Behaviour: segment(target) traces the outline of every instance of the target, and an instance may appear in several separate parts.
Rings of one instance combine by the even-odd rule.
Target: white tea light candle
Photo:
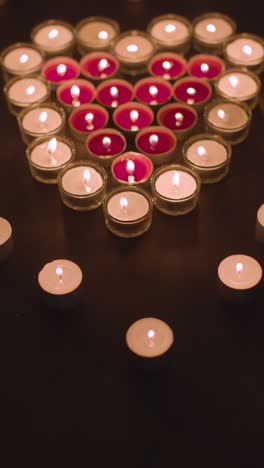
[[[148,33],[150,34],[157,48],[160,49],[172,50],[179,53],[186,54],[189,50],[191,43],[192,31],[192,27],[190,22],[186,18],[172,14],[167,14],[154,18],[149,24],[147,28]]]
[[[1,217],[0,218],[0,262],[6,260],[9,256],[13,248],[12,228],[9,222],[5,219]]]
[[[17,77],[9,81],[5,87],[4,91],[9,108],[11,114],[16,116],[22,109],[31,105],[34,104],[40,103],[48,99],[50,95],[50,89],[46,82],[42,78],[35,76],[31,76],[27,77]]]
[[[133,30],[132,31],[128,31],[119,35],[116,39],[114,47],[114,52],[120,63],[121,68],[123,72],[128,74],[135,75],[142,72],[146,70],[148,62],[152,56],[154,52],[154,46],[151,37],[143,31]]]
[[[61,55],[70,55],[74,46],[75,38],[75,32],[73,26],[66,22],[58,20],[49,20],[39,24],[32,30],[31,37],[33,42],[44,52],[46,56]]]
[[[76,31],[78,50],[82,56],[86,54],[86,53],[98,50],[110,50],[114,40],[119,33],[120,30],[119,25],[117,22],[109,18],[103,17],[87,17],[78,23],[76,27]]]
[[[35,138],[46,135],[54,135],[59,133],[63,130],[65,123],[65,113],[63,109],[54,104],[44,103],[41,105],[37,104],[29,107],[19,113],[17,117],[22,138],[22,139],[25,144],[29,144],[33,138]]]
[[[217,54],[217,53],[221,54],[223,50],[226,43],[229,39],[236,31],[236,25],[233,20],[229,17],[220,13],[208,13],[198,17],[194,19],[193,24],[193,28],[194,46],[196,50],[203,52],[213,53]]]
[[[233,37],[230,40],[227,44],[224,51],[225,57],[229,64],[236,66],[240,66],[246,67],[250,70],[256,73],[261,73],[263,69],[264,63],[264,42],[261,37],[244,33],[246,34],[240,34]]]
[[[1,64],[3,71],[3,76],[5,81],[15,76],[23,76],[39,72],[43,61],[43,56],[39,48],[30,43],[15,43],[4,50],[1,54]]]
[[[233,99],[244,102],[252,109],[257,105],[259,93],[261,88],[261,84],[260,80],[257,75],[246,70],[238,68],[234,68],[232,69],[228,69],[226,72],[219,76],[215,83],[215,88],[217,95],[225,99]]]

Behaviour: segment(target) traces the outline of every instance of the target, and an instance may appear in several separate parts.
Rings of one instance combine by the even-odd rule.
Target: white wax
[[[38,276],[38,281],[41,288],[45,291],[51,294],[57,295],[61,295],[68,294],[76,290],[80,285],[82,281],[82,272],[78,265],[73,262],[68,260],[63,259],[61,260],[56,260],[46,264],[40,272]],[[58,268],[62,269],[62,276],[60,277],[57,273]]]
[[[62,119],[60,114],[55,110],[51,108],[41,107],[40,108],[36,108],[28,111],[25,115],[22,121],[22,126],[24,130],[30,133],[40,134],[44,134],[52,132],[59,128],[62,123]],[[40,116],[42,112],[47,112],[48,116],[45,122],[40,122]]]
[[[251,76],[246,73],[240,72],[231,72],[227,74],[218,80],[217,86],[220,92],[226,96],[232,98],[238,99],[243,101],[249,99],[257,94],[258,88],[256,80]]]
[[[21,107],[25,107],[38,101],[45,98],[48,93],[47,85],[40,80],[36,78],[26,78],[26,77],[18,80],[12,84],[9,88],[8,92],[8,96],[9,100],[20,105]],[[30,89],[34,86],[34,92]]]
[[[114,27],[110,23],[102,21],[89,21],[81,27],[78,33],[78,39],[84,43],[85,43],[90,47],[105,47],[112,41],[116,34]]]
[[[116,55],[122,60],[125,60],[126,62],[135,63],[139,62],[147,57],[151,56],[154,48],[151,42],[146,37],[139,35],[130,35],[123,37],[116,43],[115,50]],[[127,48],[130,46],[135,46],[135,50],[133,47],[133,51],[129,51]]]
[[[208,168],[222,165],[227,159],[228,155],[226,147],[220,143],[216,141],[208,139],[208,140],[205,139],[194,142],[187,150],[186,155],[188,160],[195,165],[200,167],[204,167]]]
[[[264,58],[264,49],[261,43],[253,39],[244,37],[245,38],[241,38],[235,39],[227,45],[226,49],[226,53],[228,57],[231,61],[240,65],[245,65],[243,66],[251,65],[255,65],[260,63]],[[250,51],[252,53],[246,53]]]
[[[211,44],[217,44],[222,42],[230,37],[233,33],[233,29],[231,25],[228,21],[223,18],[220,18],[214,16],[203,19],[197,23],[194,29],[194,34],[199,37],[202,41]],[[209,28],[211,24],[214,28]],[[211,32],[210,29],[214,29]]]
[[[0,218],[0,247],[4,245],[5,243],[9,241],[12,235],[12,229],[10,223],[5,219],[1,217]]]
[[[108,202],[107,206],[107,210],[110,216],[115,219],[119,221],[135,221],[140,219],[148,213],[149,209],[149,203],[147,199],[141,194],[136,192],[129,191],[125,191],[114,195]],[[127,208],[123,209],[120,204],[120,200],[124,197],[127,201]]]
[[[65,192],[67,192],[73,195],[79,196],[90,195],[98,191],[103,185],[103,181],[102,177],[98,171],[93,168],[89,166],[80,166],[69,169],[63,176],[62,181],[62,186]],[[88,169],[90,173],[90,180],[86,183],[84,179],[84,170]]]
[[[186,172],[181,170],[177,171],[173,170],[169,170],[164,172],[158,176],[155,182],[155,188],[158,194],[166,198],[173,200],[179,200],[187,198],[193,195],[197,189],[197,185],[196,181],[193,176]],[[173,177],[176,171],[179,175],[179,185],[175,186],[173,183]]]
[[[34,37],[34,42],[41,48],[47,51],[53,51],[51,52],[59,51],[65,47],[70,44],[73,39],[73,34],[71,30],[64,25],[56,24],[53,24],[44,26],[37,31]],[[52,35],[52,31],[57,31],[58,35]],[[51,38],[49,35],[51,32]]]
[[[6,69],[14,73],[28,73],[34,70],[40,66],[42,62],[42,58],[39,52],[32,48],[28,47],[19,47],[6,54],[3,60],[3,63]],[[28,60],[20,62],[20,60],[23,55],[28,55]]]
[[[50,140],[48,140],[34,147],[30,155],[31,161],[36,165],[46,168],[55,169],[63,165],[71,159],[72,153],[70,147],[65,143],[61,141],[57,140],[57,146],[55,151],[51,155],[48,150],[48,147]]]
[[[150,32],[153,37],[159,41],[165,43],[169,45],[171,44],[175,44],[183,42],[187,39],[189,35],[189,31],[185,23],[178,20],[167,18],[169,19],[157,21],[153,25]],[[174,26],[175,30],[167,32],[165,27],[169,25],[170,26]]]
[[[216,127],[221,128],[227,130],[237,130],[245,126],[248,122],[249,118],[245,110],[238,105],[234,103],[221,103],[212,108],[209,112],[208,117],[208,121]]]
[[[264,204],[262,204],[259,209],[257,213],[257,217],[258,221],[263,228],[264,226]]]
[[[128,347],[131,351],[139,356],[149,358],[154,358],[162,355],[168,351],[172,345],[174,340],[173,332],[167,324],[159,319],[148,317],[149,318],[144,318],[137,321],[132,324],[127,331],[126,336],[126,342]]]
[[[218,275],[221,281],[227,286],[234,289],[241,290],[252,288],[256,286],[260,281],[262,277],[262,269],[259,263],[255,259],[251,257],[246,255],[239,254],[237,255],[233,255],[226,258],[219,264],[218,271]],[[238,271],[237,270],[239,264],[240,268],[242,264],[242,270]]]

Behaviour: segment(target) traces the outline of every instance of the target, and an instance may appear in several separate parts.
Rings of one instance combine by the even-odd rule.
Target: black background
[[[196,466],[229,467],[260,466],[263,445],[264,383],[263,371],[264,347],[263,293],[256,305],[236,307],[225,304],[219,300],[216,284],[218,263],[228,254],[241,253],[252,255],[264,266],[264,247],[255,241],[256,210],[264,200],[264,118],[259,107],[255,110],[250,136],[244,143],[233,148],[233,157],[230,175],[219,184],[202,187],[199,208],[189,215],[175,219],[155,211],[151,229],[141,238],[130,240],[117,239],[105,229],[102,209],[89,213],[76,213],[63,207],[59,198],[57,187],[37,183],[30,175],[15,119],[9,114],[1,92],[0,121],[1,128],[0,171],[0,215],[10,220],[14,230],[15,250],[8,262],[0,267],[0,308],[1,420],[3,428],[3,447],[0,451],[0,464],[6,467],[63,468],[84,466],[107,467],[192,467]],[[89,1],[9,1],[0,11],[0,36],[2,48],[14,42],[27,40],[32,27],[40,21],[54,17],[75,23],[87,15],[111,16],[119,21],[123,30],[130,28],[144,28],[152,17],[162,13],[171,12],[185,15],[190,19],[204,12],[217,10],[229,14],[237,21],[239,32],[263,34],[263,19],[260,2],[222,1],[154,1],[136,2],[103,0]],[[145,316],[156,316],[168,322],[175,332],[175,346],[170,367],[151,374],[136,370],[129,364],[124,338],[127,327],[135,320]],[[71,314],[60,315],[47,311],[40,302],[36,276],[45,263],[56,258],[69,258],[81,265],[84,275],[84,297],[81,307]]]

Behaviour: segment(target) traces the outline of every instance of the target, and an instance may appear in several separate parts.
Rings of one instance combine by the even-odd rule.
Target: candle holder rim
[[[241,67],[237,66],[236,67],[232,67],[228,68],[225,70],[215,79],[214,86],[216,92],[225,99],[229,100],[228,96],[221,91],[218,87],[219,82],[223,77],[233,73],[238,73],[250,76],[256,83],[257,85],[257,91],[256,95],[258,95],[261,89],[261,81],[258,75],[255,73],[249,70],[245,67]],[[254,97],[255,97],[255,94],[251,96],[246,96],[245,102],[246,101]],[[235,98],[232,98],[235,100],[240,102],[240,100]]]
[[[212,11],[213,12],[209,12],[199,15],[193,19],[192,23],[193,29],[193,35],[201,42],[207,44],[207,41],[202,38],[201,36],[196,34],[195,28],[198,23],[204,19],[211,17],[214,18],[220,18],[226,20],[231,26],[233,30],[233,34],[231,35],[234,35],[237,29],[237,23],[228,15],[220,12]],[[227,42],[227,38],[226,40],[220,42]]]
[[[182,198],[178,201],[182,202],[193,198],[198,195],[201,189],[201,180],[199,175],[187,166],[171,163],[173,164],[167,164],[160,167],[155,170],[152,175],[150,182],[153,193],[158,193],[159,198],[165,201],[170,201],[171,199],[170,197],[166,197],[158,192],[156,190],[155,183],[158,177],[165,172],[172,170],[186,172],[193,177],[196,183],[196,187],[195,190],[190,196]],[[177,200],[174,201],[177,202]]]
[[[43,52],[38,46],[31,42],[17,42],[8,46],[1,51],[0,56],[0,63],[2,68],[7,72],[12,74],[25,76],[28,74],[32,74],[36,72],[36,70],[40,69],[43,63],[44,59],[44,54]],[[5,58],[7,54],[16,49],[21,47],[22,48],[28,48],[32,49],[36,51],[40,54],[41,59],[40,63],[36,66],[35,66],[33,70],[26,71],[26,73],[23,72],[25,71],[17,70],[12,70],[5,66],[4,61]]]
[[[244,110],[247,115],[248,119],[246,123],[242,126],[234,129],[231,129],[230,132],[238,131],[242,130],[248,126],[252,120],[252,112],[248,105],[244,102],[233,99],[215,98],[207,104],[204,110],[204,118],[205,122],[207,122],[209,113],[212,108],[220,104],[226,103],[227,104],[232,104],[236,105]],[[214,123],[210,122],[211,126],[218,129],[227,131],[227,129],[219,126],[216,126]]]
[[[152,160],[146,155],[140,152],[130,150],[125,152],[124,152],[118,156],[114,159],[111,165],[111,173],[112,177],[123,185],[128,186],[139,185],[143,184],[148,180],[150,179],[152,175],[154,170],[154,166]],[[149,165],[150,170],[149,174],[146,175],[146,177],[134,183],[120,179],[114,174],[114,165],[120,161],[127,156],[130,152],[131,153],[144,159]]]
[[[105,216],[112,220],[116,221],[121,225],[128,225],[132,226],[143,220],[148,218],[151,213],[152,215],[153,207],[153,203],[151,194],[146,190],[140,187],[133,185],[128,185],[127,187],[122,186],[113,189],[107,193],[104,199],[103,204],[103,209]],[[127,192],[128,191],[135,192],[140,194],[145,197],[148,203],[149,207],[147,213],[143,216],[134,220],[120,220],[114,217],[109,213],[107,209],[109,201],[113,196],[123,192]]]
[[[89,44],[87,41],[83,41],[83,40],[79,38],[79,33],[83,26],[89,22],[98,21],[105,22],[113,26],[113,27],[116,31],[117,36],[120,32],[120,27],[119,23],[115,19],[107,17],[99,16],[89,16],[85,18],[84,18],[78,22],[77,22],[75,27],[76,33],[76,37],[79,44],[81,44],[85,46]],[[114,39],[114,38],[109,42],[112,43]]]
[[[67,161],[59,166],[53,167],[47,167],[36,164],[31,158],[31,154],[35,147],[36,147],[42,143],[44,143],[51,140],[50,136],[46,135],[48,136],[39,137],[35,139],[27,146],[26,151],[26,155],[29,163],[35,167],[39,169],[42,169],[48,172],[50,171],[51,172],[55,170],[59,169],[67,165],[72,163],[75,159],[76,155],[76,148],[74,143],[68,136],[64,135],[56,135],[56,139],[66,143],[69,147],[71,151],[71,158]]]
[[[72,124],[72,119],[78,111],[82,110],[86,107],[99,110],[105,115],[106,119],[103,128],[108,124],[109,120],[109,114],[107,110],[102,106],[100,104],[92,103],[85,103],[74,109],[71,113],[68,118],[68,122],[69,126],[72,130],[78,134],[83,135],[87,132],[84,132],[75,128]]]
[[[140,149],[138,145],[138,141],[142,136],[143,135],[157,131],[157,132],[161,132],[165,133],[171,137],[173,141],[173,146],[167,151],[162,153],[158,153],[159,157],[165,154],[169,151],[172,151],[176,149],[177,143],[177,138],[175,134],[174,134],[172,130],[166,127],[157,125],[153,125],[141,129],[137,134],[135,138],[135,145],[138,151],[142,153],[142,149]],[[153,153],[150,153],[144,150],[144,154],[148,155],[153,156]]]
[[[185,161],[189,164],[189,163],[194,167],[196,167],[201,170],[212,170],[224,166],[231,160],[232,152],[232,147],[230,143],[222,137],[220,135],[208,133],[198,133],[200,134],[193,135],[185,141],[182,147],[182,153]],[[188,148],[193,144],[202,139],[210,140],[213,141],[217,142],[226,148],[227,153],[227,157],[225,161],[223,163],[213,166],[201,166],[197,164],[194,163],[188,159],[187,154]]]
[[[80,200],[95,196],[103,190],[107,180],[107,175],[106,171],[103,166],[95,162],[88,160],[90,161],[84,160],[79,160],[71,163],[66,166],[60,173],[58,179],[58,185],[61,191],[66,194]],[[84,166],[91,167],[99,173],[102,178],[103,182],[102,186],[101,186],[95,191],[94,192],[81,195],[71,193],[66,190],[65,189],[63,185],[63,178],[66,173],[70,170],[76,167],[82,167]]]
[[[81,78],[75,78],[77,79],[67,80],[59,84],[59,85],[56,89],[56,97],[58,101],[61,105],[66,107],[66,108],[71,110],[75,107],[71,105],[73,104],[70,104],[63,102],[59,94],[69,87],[80,84],[89,87],[92,93],[92,98],[90,102],[92,103],[95,99],[96,89],[94,85],[89,81],[85,79]]]
[[[37,45],[37,44],[34,40],[36,33],[42,28],[49,25],[56,25],[56,24],[67,27],[72,33],[73,36],[71,40],[70,40],[60,49],[63,50],[67,48],[71,45],[71,44],[75,42],[75,29],[73,25],[69,22],[62,19],[56,19],[50,18],[52,19],[45,20],[35,25],[31,31],[30,37],[33,43]],[[43,48],[45,51],[49,52],[52,50]]]
[[[160,126],[164,126],[160,119],[161,114],[165,111],[164,110],[176,108],[174,107],[176,106],[187,109],[188,110],[193,114],[194,118],[194,122],[189,127],[182,129],[177,128],[175,131],[179,132],[179,133],[191,130],[193,128],[194,128],[198,121],[198,114],[194,107],[183,102],[178,102],[176,101],[173,103],[166,104],[159,109],[156,116],[157,121]],[[169,130],[173,131],[172,129]]]
[[[17,120],[18,122],[21,126],[23,129],[23,120],[26,114],[34,109],[43,107],[44,108],[48,107],[58,112],[61,117],[62,121],[58,128],[54,129],[53,131],[49,132],[49,135],[51,135],[58,132],[59,130],[63,128],[66,122],[66,115],[64,110],[62,107],[51,101],[46,102],[38,103],[37,103],[27,107],[19,112],[17,116]],[[27,130],[27,133],[33,136],[35,135],[39,135],[39,133],[30,131],[29,133]]]
[[[117,157],[121,155],[125,152],[127,148],[127,144],[126,139],[122,133],[118,130],[110,127],[103,127],[105,128],[95,130],[88,135],[85,141],[85,148],[90,152],[96,157],[101,158],[104,160],[110,160]],[[121,138],[124,145],[123,149],[119,152],[115,154],[109,155],[99,155],[91,151],[88,145],[93,138],[99,135],[104,134],[106,133],[104,132],[108,132],[108,134],[113,134],[120,137]]]
[[[120,64],[118,58],[108,52],[100,51],[96,52],[92,51],[94,52],[89,52],[83,56],[80,60],[79,65],[80,69],[80,73],[89,79],[91,79],[97,82],[99,82],[103,79],[99,76],[95,76],[91,75],[88,71],[84,69],[84,65],[87,60],[87,56],[89,58],[95,58],[97,59],[101,57],[111,60],[114,64],[116,68],[115,69],[110,75],[106,76],[105,80],[106,79],[109,79],[115,75],[118,71],[120,67]]]
[[[49,83],[41,76],[36,74],[28,74],[30,75],[16,76],[15,76],[9,80],[8,81],[4,86],[3,91],[7,99],[14,105],[20,106],[22,102],[13,100],[12,101],[9,97],[8,92],[11,86],[15,83],[21,80],[26,79],[35,79],[42,82],[45,86],[47,91],[46,95],[42,98],[33,104],[37,103],[39,104],[50,98],[50,93],[51,91]],[[28,107],[30,106],[26,106],[24,107]]]

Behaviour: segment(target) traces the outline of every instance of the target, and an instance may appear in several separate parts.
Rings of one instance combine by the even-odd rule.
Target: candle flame
[[[83,173],[83,181],[85,186],[85,190],[89,193],[91,190],[90,185],[89,187],[89,183],[91,179],[91,174],[89,169],[87,168],[86,168]]]
[[[200,69],[201,67],[201,71],[205,73],[209,71],[209,65],[205,63],[202,63]]]
[[[105,31],[100,31],[98,34],[98,38],[102,40],[106,40],[108,37],[108,33]]]
[[[112,86],[110,89],[110,95],[113,97],[117,97],[119,93],[118,92],[118,88],[116,86]]]
[[[158,135],[154,134],[152,134],[149,138],[149,142],[151,146],[156,146],[158,143],[159,139]]]
[[[46,122],[48,117],[48,113],[45,111],[41,112],[41,113],[39,117],[39,121],[42,123],[45,123]]]
[[[172,63],[168,61],[164,60],[166,61],[163,61],[162,65],[165,70],[169,71],[172,67]]]
[[[120,202],[120,206],[123,211],[126,212],[128,207],[128,202],[127,198],[123,197],[121,197]]]
[[[206,26],[206,30],[209,32],[213,32],[211,33],[216,32],[216,28],[214,24],[209,24]]]
[[[63,269],[61,267],[57,267],[56,270],[56,274],[60,282],[64,281],[63,280]]]
[[[132,53],[136,53],[138,50],[138,46],[134,44],[131,44],[127,46],[127,51]]]
[[[35,86],[31,85],[27,87],[26,92],[29,96],[33,95],[35,92]]]
[[[137,110],[132,110],[130,113],[130,118],[133,123],[134,123],[138,120],[139,116],[139,114]]]
[[[176,26],[172,24],[167,24],[165,27],[165,31],[169,33],[174,32],[176,30]]]
[[[107,151],[110,147],[112,142],[110,137],[106,136],[105,136],[102,141],[103,146]]]
[[[149,330],[147,334],[148,338],[151,339],[155,337],[155,331],[153,330]]]
[[[184,118],[183,114],[179,112],[176,112],[175,115],[176,122],[176,126],[179,127],[182,125]]]
[[[245,54],[248,55],[252,55],[252,51],[253,52],[251,47],[248,45],[244,45],[242,49]]]
[[[195,88],[191,87],[187,88],[187,93],[192,96],[196,94],[196,92]]]
[[[80,89],[77,85],[73,85],[71,88],[70,92],[73,99],[78,98],[80,95]]]
[[[57,73],[61,76],[62,76],[66,73],[67,69],[66,65],[65,64],[62,64],[58,65],[57,69]]]
[[[57,29],[55,29],[51,30],[48,34],[49,38],[51,39],[55,39],[58,35],[59,33]]]
[[[230,75],[229,81],[232,87],[236,87],[238,85],[239,81],[239,80],[236,76],[232,75],[231,77]]]
[[[238,275],[242,273],[243,269],[243,264],[240,262],[239,261],[236,265],[236,270],[238,274]]]
[[[57,146],[57,139],[55,138],[53,138],[49,141],[48,146],[48,152],[50,155],[54,154],[55,150],[56,152]]]
[[[178,188],[180,184],[180,176],[179,172],[175,171],[175,173],[173,175],[172,179],[172,183],[175,188]]]
[[[102,72],[109,66],[109,63],[107,59],[104,58],[100,60],[98,64],[98,69],[101,73]]]
[[[217,112],[218,117],[222,120],[225,118],[225,114],[224,110],[221,109],[220,108]]]
[[[20,58],[20,63],[24,64],[25,63],[29,60],[29,56],[26,54],[22,54]]]
[[[89,124],[91,124],[93,122],[94,118],[94,114],[90,112],[88,112],[85,116],[85,121]]]
[[[206,155],[206,151],[204,147],[203,146],[199,146],[197,150],[198,153],[201,157]]]
[[[128,160],[126,166],[126,170],[129,175],[133,175],[134,174],[135,166],[134,162],[132,160]]]
[[[158,88],[155,86],[150,86],[149,91],[149,92],[153,98],[156,98],[158,93]]]

